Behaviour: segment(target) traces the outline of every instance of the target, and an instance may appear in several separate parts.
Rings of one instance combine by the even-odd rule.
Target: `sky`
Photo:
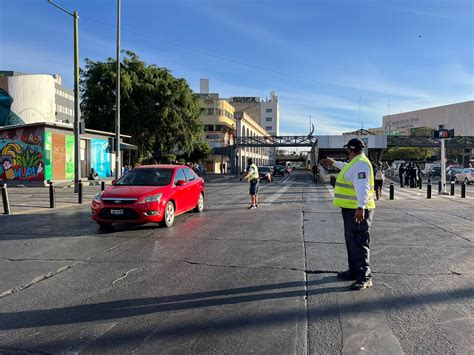
[[[385,115],[465,101],[474,100],[474,1],[470,0],[122,0],[121,47],[134,52],[148,64],[154,64],[170,69],[174,76],[185,78],[193,90],[199,92],[199,78],[209,78],[211,92],[218,92],[221,97],[248,96],[269,97],[272,90],[279,96],[281,113],[280,134],[308,134],[310,116],[315,128],[315,134],[337,134],[362,128],[381,127]],[[73,19],[44,0],[0,0],[0,70],[12,70],[30,73],[59,73],[65,86],[73,87]],[[79,13],[80,63],[84,66],[84,58],[101,61],[116,55],[116,20],[117,0],[56,0],[60,6]]]

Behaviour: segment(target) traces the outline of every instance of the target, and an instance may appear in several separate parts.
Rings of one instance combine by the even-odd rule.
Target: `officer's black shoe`
[[[356,280],[356,275],[352,272],[349,270],[347,270],[343,272],[338,272],[337,274],[337,278],[342,279],[347,281],[351,281]]]
[[[370,279],[366,281],[357,281],[350,285],[350,290],[360,290],[368,288],[373,286],[372,280]]]

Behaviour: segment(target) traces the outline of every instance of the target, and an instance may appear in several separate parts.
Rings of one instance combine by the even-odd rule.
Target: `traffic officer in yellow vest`
[[[247,162],[248,164],[246,171],[243,176],[244,179],[248,179],[250,184],[251,206],[247,209],[254,209],[258,208],[258,196],[259,178],[259,174],[257,166],[254,163],[252,158],[248,158]]]
[[[370,256],[370,231],[375,207],[374,196],[374,175],[371,163],[363,152],[364,144],[360,139],[353,138],[345,146],[349,163],[338,162],[331,159],[324,159],[320,162],[326,166],[333,166],[341,170],[337,177],[334,194],[333,204],[341,208],[344,224],[344,231],[348,257],[348,270],[337,274],[338,278],[355,281],[349,288],[353,290],[361,290],[372,286],[371,273],[369,262]]]

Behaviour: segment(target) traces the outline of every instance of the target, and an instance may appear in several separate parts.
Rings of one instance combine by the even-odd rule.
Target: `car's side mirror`
[[[179,180],[176,182],[176,186],[181,186],[187,183],[186,182],[185,180]]]

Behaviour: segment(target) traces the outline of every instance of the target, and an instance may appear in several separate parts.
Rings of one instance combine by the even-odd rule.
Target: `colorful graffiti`
[[[0,143],[0,179],[5,180],[43,180],[44,178],[43,165],[41,147],[26,144],[21,141],[15,140],[4,144]]]
[[[0,180],[44,180],[44,171],[43,152],[41,146],[42,138],[42,134],[38,134],[37,129],[29,130],[10,130],[2,132],[0,139]]]

